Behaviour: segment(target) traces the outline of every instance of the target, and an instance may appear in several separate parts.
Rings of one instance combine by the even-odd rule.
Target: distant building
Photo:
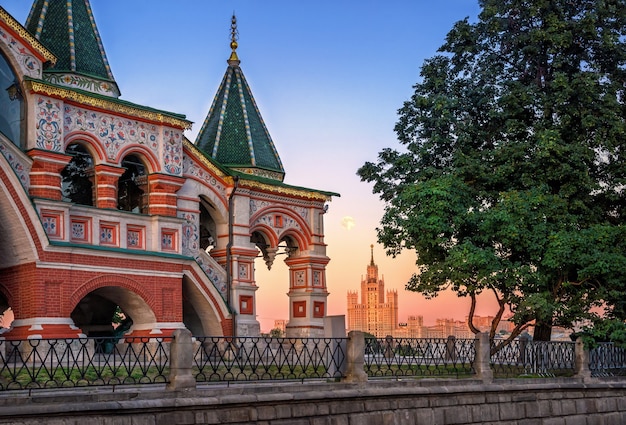
[[[359,296],[357,291],[348,291],[347,298],[347,302],[348,330],[356,330],[366,332],[378,337],[396,334],[398,330],[398,295],[396,290],[390,290],[385,293],[384,284],[384,278],[378,278],[378,266],[374,263],[373,254],[373,245],[371,245],[371,259],[370,263],[367,267],[367,274],[365,278],[361,280],[361,294],[359,303]]]
[[[424,338],[424,333],[423,316],[413,316],[408,316],[407,322],[403,322],[399,323],[399,327],[397,331],[393,335],[394,337],[403,338]]]
[[[457,338],[461,338],[465,339],[475,337],[467,325],[467,322],[454,320],[455,319],[436,319],[436,324],[433,326],[424,327],[422,332],[424,338],[446,338],[449,336],[454,336]]]
[[[282,319],[278,319],[274,321],[274,324],[273,329],[280,329],[283,334],[286,332],[286,328],[288,320]]]

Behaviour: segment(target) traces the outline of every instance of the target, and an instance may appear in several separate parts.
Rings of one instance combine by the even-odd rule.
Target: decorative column
[[[32,167],[30,173],[30,181],[29,194],[33,197],[50,199],[55,200],[62,200],[61,176],[61,172],[70,161],[72,156],[56,152],[34,149],[27,152],[33,161]]]
[[[124,168],[117,167],[104,164],[99,164],[94,167],[95,175],[95,179],[94,183],[95,189],[95,205],[97,208],[110,209],[116,209],[118,205],[118,182],[121,175],[125,172]]]
[[[300,257],[290,257],[284,261],[289,267],[290,286],[288,295],[290,304],[290,318],[286,328],[286,337],[324,337],[324,319],[326,315],[328,291],[326,287],[325,268],[330,260],[327,256],[302,256]]]
[[[231,307],[236,313],[235,318],[236,336],[256,336],[260,335],[260,324],[256,319],[256,306],[255,293],[258,289],[254,280],[254,261],[257,255],[257,250],[253,249],[237,247],[233,247],[231,252],[232,270]]]
[[[164,174],[150,174],[148,177],[148,194],[149,198],[148,207],[148,213],[152,215],[158,215],[175,217],[177,214],[177,197],[176,193],[183,185],[185,181],[184,177],[180,177]]]

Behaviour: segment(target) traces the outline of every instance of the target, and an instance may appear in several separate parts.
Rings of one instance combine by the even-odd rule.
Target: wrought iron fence
[[[0,339],[0,391],[47,388],[168,383],[170,370],[170,348],[174,338],[125,337],[120,340],[116,338],[93,337],[73,339],[38,339],[9,341]],[[197,382],[237,382],[268,380],[306,380],[317,379],[334,380],[344,377],[348,367],[347,338],[203,337],[196,337],[191,368]],[[474,364],[478,340],[450,338],[388,338],[365,338],[365,348],[363,353],[364,369],[369,378],[418,377],[470,377],[476,374]],[[575,344],[571,342],[536,342],[521,338],[496,351],[492,340],[491,367],[496,378],[511,377],[540,377],[573,376],[575,368]],[[607,342],[590,351],[590,369],[593,376],[626,376],[626,350]],[[361,362],[358,355],[354,361]]]
[[[626,349],[615,346],[613,343],[602,343],[590,350],[589,357],[589,366],[592,376],[598,377],[605,376],[626,376]]]
[[[0,340],[0,390],[32,389],[91,386],[109,386],[129,384],[143,384],[166,383],[169,372],[169,344],[172,338],[125,337],[121,340],[113,337],[88,337],[90,338],[61,339]]]
[[[337,379],[342,377],[346,366],[346,338],[286,338],[264,337],[196,337],[197,347],[194,358],[194,372],[197,382],[228,381],[278,380]]]
[[[543,377],[570,376],[574,375],[575,359],[575,343],[555,341],[549,342],[536,342],[522,337],[501,348],[491,355],[491,366],[495,377]],[[495,347],[492,341],[492,352]]]
[[[476,374],[473,365],[475,353],[475,339],[459,339],[452,337],[445,339],[426,339],[385,337],[387,338],[365,338],[365,370],[369,377],[400,377],[413,376],[417,377],[436,376],[445,376],[468,377]]]

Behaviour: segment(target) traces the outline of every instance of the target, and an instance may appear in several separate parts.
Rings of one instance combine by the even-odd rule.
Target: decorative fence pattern
[[[247,337],[228,338],[222,337],[199,337],[195,340],[199,343],[194,358],[194,372],[197,382],[226,381],[282,380],[337,379],[342,377],[346,359],[345,350],[347,338],[293,338]]]
[[[574,375],[575,359],[575,342],[534,342],[527,339],[521,338],[511,342],[511,344],[504,347],[491,355],[491,364],[495,377],[543,377],[570,376]],[[494,346],[492,342],[492,351]]]
[[[431,339],[397,338],[388,337],[386,338],[365,338],[365,371],[369,377],[400,377],[413,376],[417,377],[432,376],[446,376],[467,377],[475,374],[473,366],[475,351],[475,339],[459,339],[452,337],[445,339]]]
[[[125,337],[121,338],[37,339],[10,341],[0,339],[0,390],[25,390],[70,387],[151,384],[174,384],[176,374],[185,373],[191,383],[270,381],[336,380],[347,377],[355,370],[364,370],[366,379],[410,377],[480,377],[485,370],[492,370],[494,378],[573,376],[576,372],[576,344],[571,342],[536,342],[522,338],[499,350],[491,343],[492,355],[483,354],[487,339],[467,339],[365,338],[358,332],[349,338],[199,337],[193,339],[185,329],[187,342],[172,338]],[[626,350],[610,344],[602,344],[589,352],[589,371],[594,377],[613,376],[626,376]]]
[[[166,383],[169,372],[169,344],[171,338],[128,337],[118,344],[119,338],[97,338],[59,339],[35,339],[10,341],[0,340],[0,390],[52,388],[86,386],[110,386],[128,384],[141,384]]]
[[[617,347],[611,343],[602,343],[597,347],[591,350],[590,351],[590,369],[592,376],[598,377],[603,376],[626,376],[626,349]]]

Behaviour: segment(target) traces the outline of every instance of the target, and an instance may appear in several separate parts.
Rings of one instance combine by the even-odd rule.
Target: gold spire
[[[241,63],[237,55],[236,50],[238,46],[237,40],[238,38],[237,24],[237,20],[234,12],[231,19],[231,41],[230,46],[232,50],[231,54],[227,62],[231,66],[237,66]]]
[[[371,266],[374,266],[375,265],[373,255],[373,250],[374,246],[373,244],[369,247],[371,247]]]

